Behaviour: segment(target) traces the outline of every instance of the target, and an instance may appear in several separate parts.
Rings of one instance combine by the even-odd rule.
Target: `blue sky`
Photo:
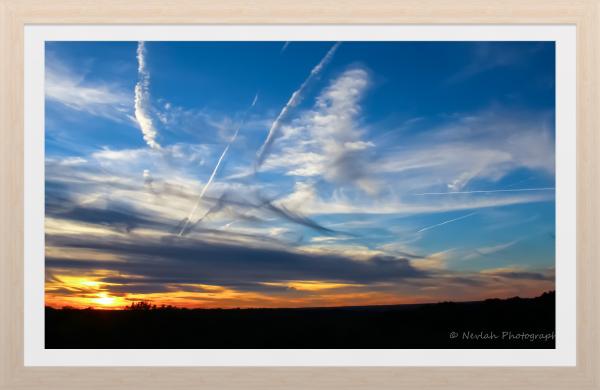
[[[47,301],[56,304],[121,304],[138,299],[205,307],[290,306],[416,302],[536,294],[554,287],[554,174],[555,51],[553,42],[50,42],[46,43],[46,171]]]

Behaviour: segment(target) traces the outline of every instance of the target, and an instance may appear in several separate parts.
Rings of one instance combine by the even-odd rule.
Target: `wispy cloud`
[[[510,66],[516,64],[523,55],[523,50],[515,49],[513,45],[504,47],[504,50],[494,50],[494,44],[497,48],[498,43],[482,42],[473,43],[472,50],[472,58],[470,63],[461,69],[446,80],[446,84],[454,84],[463,81],[472,77],[497,68]],[[539,49],[534,46],[527,49],[528,55]]]
[[[150,97],[149,88],[150,76],[146,66],[146,61],[145,57],[146,53],[145,44],[143,41],[139,41],[137,49],[138,73],[139,79],[135,87],[135,117],[138,123],[144,139],[150,148],[155,149],[159,149],[161,148],[160,144],[156,141],[157,134],[158,134],[150,114]]]
[[[270,127],[267,138],[259,150],[256,163],[257,168],[261,166],[266,156],[269,152],[272,144],[278,135],[278,132],[283,120],[285,120],[291,109],[298,105],[302,101],[304,92],[312,80],[316,78],[326,65],[330,62],[341,43],[338,42],[332,47],[315,67],[311,71],[309,75],[300,86],[297,90],[293,92],[288,101]]]
[[[475,251],[476,254],[485,256],[500,252],[505,250],[513,246],[523,240],[520,238],[511,241],[495,245],[485,247],[477,248]]]
[[[541,174],[549,178],[554,174],[555,161],[552,116],[547,113],[510,111],[499,107],[495,107],[478,113],[464,114],[449,117],[443,124],[412,136],[404,134],[402,140],[395,140],[396,146],[380,151],[376,164],[380,171],[393,175],[404,182],[404,187],[414,193],[455,193],[464,192],[467,186],[477,180],[493,184],[518,168]],[[419,177],[413,182],[407,182],[412,177]]]
[[[127,122],[131,111],[131,96],[124,89],[117,85],[97,81],[89,82],[81,71],[73,69],[48,52],[46,62],[45,85],[45,95],[48,100],[60,103],[74,110],[120,122]]]

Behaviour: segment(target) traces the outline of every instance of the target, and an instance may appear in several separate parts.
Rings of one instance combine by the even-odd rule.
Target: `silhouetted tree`
[[[139,301],[141,302],[132,302],[131,305],[126,307],[126,310],[139,310],[137,311],[146,310],[152,310],[153,306],[149,303],[144,301]],[[154,304],[154,308],[156,307]]]

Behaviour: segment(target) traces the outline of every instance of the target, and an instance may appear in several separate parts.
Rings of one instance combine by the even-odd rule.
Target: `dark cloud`
[[[265,207],[270,211],[280,217],[288,221],[310,228],[323,234],[330,235],[342,234],[342,233],[325,227],[319,224],[313,220],[309,218],[298,213],[292,211],[283,206],[277,206],[270,202],[265,202]]]
[[[408,259],[388,256],[374,256],[365,260],[358,260],[338,255],[328,254],[312,254],[299,252],[277,247],[267,248],[258,248],[235,245],[217,244],[188,238],[184,239],[157,240],[141,239],[135,241],[110,238],[95,239],[73,238],[62,236],[48,236],[47,241],[48,245],[60,247],[64,250],[75,248],[113,254],[126,261],[112,261],[85,259],[75,260],[50,256],[46,258],[46,266],[51,268],[89,270],[109,270],[138,277],[148,278],[158,283],[194,283],[239,286],[264,282],[298,280],[325,280],[352,283],[370,283],[382,281],[398,281],[408,278],[424,278],[430,276],[427,272],[414,268]]]
[[[427,259],[427,256],[422,255],[413,253],[405,252],[407,251],[403,251],[393,250],[394,254],[398,256],[403,257],[410,259]]]
[[[134,294],[160,293],[174,291],[172,287],[168,284],[152,283],[137,283],[129,283],[121,285],[111,285],[108,289],[112,295],[127,294],[127,293]],[[105,281],[101,280],[103,282]]]
[[[167,229],[171,226],[172,222],[167,220],[161,220],[149,214],[141,212],[130,205],[113,201],[107,201],[102,207],[94,206],[87,206],[78,204],[72,196],[76,193],[69,185],[62,182],[47,180],[45,184],[45,212],[46,216],[55,218],[105,226],[120,231],[129,232],[136,228]]]
[[[443,279],[450,284],[466,285],[468,286],[477,287],[485,285],[486,283],[485,281],[471,277],[461,276],[453,276]]]
[[[129,211],[127,207],[112,205],[109,204],[106,208],[98,208],[77,206],[61,212],[47,212],[47,215],[58,218],[105,226],[113,228],[117,230],[129,232],[133,229],[141,227],[159,229],[169,227],[168,221],[160,222],[139,215],[139,213],[133,210]]]
[[[372,168],[374,167],[375,156],[372,156],[367,149],[359,150],[346,150],[340,152],[331,162],[325,174],[325,178],[330,181],[339,185],[356,184],[364,179],[368,179],[373,176]]]
[[[546,274],[538,272],[516,271],[498,271],[496,272],[486,272],[486,274],[509,279],[537,280],[550,281],[555,279],[554,274]]]

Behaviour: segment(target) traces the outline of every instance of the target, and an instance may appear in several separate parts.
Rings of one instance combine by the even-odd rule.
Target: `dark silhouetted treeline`
[[[147,302],[132,303],[126,310],[101,310],[65,308],[61,310],[46,307],[46,348],[309,348],[555,348],[555,292],[548,292],[536,298],[489,299],[484,301],[453,303],[326,308],[276,309],[181,309],[170,306],[157,306]]]

